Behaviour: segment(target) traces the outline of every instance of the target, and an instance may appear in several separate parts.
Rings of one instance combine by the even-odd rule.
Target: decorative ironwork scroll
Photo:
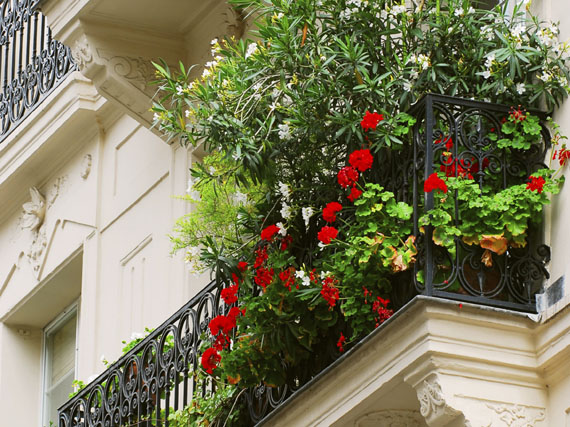
[[[400,176],[404,177],[398,190],[414,208],[414,228],[419,252],[413,279],[418,292],[430,295],[525,311],[536,311],[535,295],[541,290],[543,280],[549,276],[544,266],[550,257],[550,249],[542,243],[542,232],[537,225],[529,224],[527,243],[523,248],[510,246],[500,255],[464,241],[459,237],[455,238],[455,255],[433,242],[431,227],[420,228],[418,218],[433,207],[434,193],[423,193],[423,183],[431,173],[444,170],[448,176],[456,176],[460,173],[466,174],[481,186],[490,185],[501,189],[526,182],[530,174],[544,167],[544,158],[550,146],[550,136],[547,129],[543,126],[541,138],[527,150],[506,150],[498,148],[496,140],[501,139],[501,123],[509,114],[511,107],[439,95],[427,95],[414,106],[412,113],[417,119],[412,141],[402,152],[400,160],[401,167]],[[461,222],[460,213],[461,201],[451,192],[446,197],[455,197],[456,222]],[[421,272],[422,280],[418,280],[417,272]],[[543,113],[533,112],[543,119]],[[498,138],[489,138],[493,132]],[[452,142],[446,147],[446,141]]]
[[[45,17],[37,8],[39,0],[0,0],[0,142],[44,100],[76,67],[72,57],[70,48],[53,39]]]

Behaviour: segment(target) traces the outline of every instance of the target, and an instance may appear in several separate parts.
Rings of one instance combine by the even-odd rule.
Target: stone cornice
[[[306,425],[332,425],[339,422],[348,426],[368,411],[373,397],[377,409],[396,409],[387,402],[399,393],[408,396],[407,404],[410,405],[409,393],[413,391],[420,412],[428,425],[458,425],[471,420],[473,425],[502,425],[509,416],[519,416],[528,421],[528,425],[542,425],[547,394],[536,358],[535,335],[538,324],[523,314],[497,309],[420,296],[416,298],[394,316],[307,385],[265,420],[265,425],[278,426],[292,425],[295,419],[303,419]]]

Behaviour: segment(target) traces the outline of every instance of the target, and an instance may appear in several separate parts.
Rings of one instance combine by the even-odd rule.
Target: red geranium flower
[[[384,118],[382,114],[379,114],[375,112],[371,113],[367,110],[361,122],[360,123],[362,127],[366,132],[370,129],[375,130],[379,122],[383,120]]]
[[[263,288],[264,292],[266,288],[272,282],[273,278],[274,272],[273,268],[269,269],[269,270],[262,267],[260,267],[257,271],[254,280],[257,285]]]
[[[239,317],[242,312],[238,307],[235,306],[231,308],[226,317],[231,320],[235,328],[236,322],[236,318]]]
[[[362,195],[362,191],[360,190],[355,186],[353,186],[350,194],[347,198],[352,202],[353,202],[357,199]]]
[[[216,349],[212,348],[208,348],[201,356],[201,362],[202,366],[208,374],[212,374],[214,369],[217,368],[218,364],[221,360],[221,356]]]
[[[323,283],[322,288],[320,293],[329,305],[329,310],[333,308],[336,304],[336,302],[339,298],[339,292],[337,288],[332,285],[332,281],[327,283],[326,279]]]
[[[342,188],[347,188],[354,185],[358,181],[359,175],[357,170],[350,166],[345,166],[339,171],[337,176],[338,182]]]
[[[447,194],[448,189],[446,184],[444,180],[438,177],[437,173],[432,173],[424,183],[424,191],[427,193],[431,192],[437,189],[442,191]]]
[[[527,184],[526,190],[527,189],[528,189],[532,191],[536,190],[539,194],[543,191],[543,187],[545,183],[545,181],[543,177],[537,177],[531,176],[529,178],[530,180]]]
[[[284,286],[290,291],[291,291],[291,287],[295,282],[295,276],[294,274],[295,270],[293,267],[289,267],[289,268],[281,272],[279,275],[280,280],[283,281]]]
[[[221,297],[226,304],[230,305],[234,303],[238,300],[237,296],[238,286],[237,284],[234,285],[229,287],[222,290],[221,293]]]
[[[329,226],[324,226],[318,233],[318,240],[322,242],[324,244],[328,244],[332,241],[331,240],[336,238],[338,234],[338,230],[336,228]]]
[[[280,247],[281,251],[285,251],[293,241],[293,240],[292,236],[288,236],[290,235],[286,236],[281,240],[281,245]]]
[[[209,328],[212,335],[215,336],[219,333],[226,335],[236,326],[235,319],[232,319],[227,316],[222,315],[218,315],[209,322]]]
[[[253,268],[256,269],[262,265],[268,258],[266,246],[261,248],[255,251],[256,255],[256,259]]]
[[[375,319],[376,323],[376,327],[377,327],[393,315],[393,310],[387,309],[387,305],[390,303],[390,299],[384,299],[378,296],[377,299],[373,304],[372,309],[376,316]]]
[[[323,210],[323,219],[327,222],[331,223],[335,221],[336,221],[336,213],[342,210],[342,206],[340,203],[336,202],[329,202]]]
[[[342,333],[342,331],[340,335],[340,336],[336,344],[339,350],[339,352],[343,352],[344,350],[343,346],[346,339]]]
[[[248,267],[248,263],[244,261],[240,261],[237,266],[238,270],[242,272],[246,271]]]
[[[261,239],[270,242],[272,241],[274,235],[278,233],[280,229],[277,225],[271,225],[262,230],[261,235]]]
[[[570,157],[570,150],[569,150],[564,147],[559,151],[558,157],[558,161],[559,159],[560,166],[564,166]]]
[[[372,167],[373,159],[369,149],[363,149],[361,150],[357,150],[350,154],[349,161],[350,165],[357,169],[358,171],[363,172]]]

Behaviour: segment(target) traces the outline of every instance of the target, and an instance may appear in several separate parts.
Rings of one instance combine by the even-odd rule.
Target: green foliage
[[[415,119],[404,112],[423,95],[431,92],[530,108],[557,106],[568,94],[568,46],[556,42],[557,26],[540,22],[519,4],[509,17],[504,3],[491,11],[476,9],[476,1],[462,0],[412,2],[411,10],[398,1],[387,0],[352,2],[333,0],[232,0],[233,4],[256,21],[255,41],[220,40],[212,43],[213,59],[201,72],[181,64],[173,71],[164,62],[156,64],[160,97],[153,106],[156,127],[187,145],[203,144],[208,156],[192,170],[193,182],[185,199],[192,203],[193,211],[177,223],[172,241],[174,250],[186,250],[186,259],[194,271],[212,270],[217,282],[239,282],[238,305],[246,310],[233,329],[232,348],[220,350],[222,359],[212,375],[219,383],[215,393],[177,415],[181,422],[210,424],[225,417],[239,389],[261,382],[277,386],[285,381],[285,372],[313,364],[319,348],[336,343],[342,350],[342,331],[355,341],[391,315],[385,300],[403,274],[408,274],[417,252],[410,224],[412,208],[375,183],[382,168],[390,167],[390,156],[408,142]],[[457,239],[498,250],[507,245],[524,245],[527,227],[560,184],[552,174],[542,170],[539,174],[545,180],[543,193],[529,190],[518,176],[505,190],[486,173],[483,188],[466,176],[447,177],[448,195],[434,194],[435,208],[421,218],[421,225],[433,227],[433,241],[454,253]],[[511,116],[501,129],[500,147],[507,156],[527,150],[540,139],[542,129],[537,117],[525,114],[525,118]],[[359,198],[347,199],[350,188],[340,191],[335,176],[355,150],[369,148],[375,157],[373,170],[361,169],[356,188],[363,190]],[[331,201],[341,204],[331,244],[319,242],[319,233],[331,226],[320,213]],[[360,126],[366,111],[380,113],[384,119],[375,127]],[[260,240],[261,231],[276,226],[279,234]],[[249,270],[238,270],[238,262],[248,262]],[[267,250],[267,259],[260,260],[260,250]],[[419,270],[416,279],[423,284],[423,271]],[[452,196],[457,193],[459,213]]]

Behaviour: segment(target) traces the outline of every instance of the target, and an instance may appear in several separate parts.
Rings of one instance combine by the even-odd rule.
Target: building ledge
[[[547,355],[542,349],[552,349],[552,343],[567,335],[570,315],[561,316],[557,321],[542,324],[538,323],[535,316],[507,310],[422,296],[417,296],[390,319],[300,389],[258,424],[265,426],[284,426],[301,425],[308,426],[381,425],[378,420],[394,419],[412,426],[465,426],[503,426],[510,425],[505,414],[516,414],[529,425],[538,426],[555,425],[547,423],[548,394],[544,376],[545,368],[551,359],[566,360],[569,346],[560,345],[558,350]]]

